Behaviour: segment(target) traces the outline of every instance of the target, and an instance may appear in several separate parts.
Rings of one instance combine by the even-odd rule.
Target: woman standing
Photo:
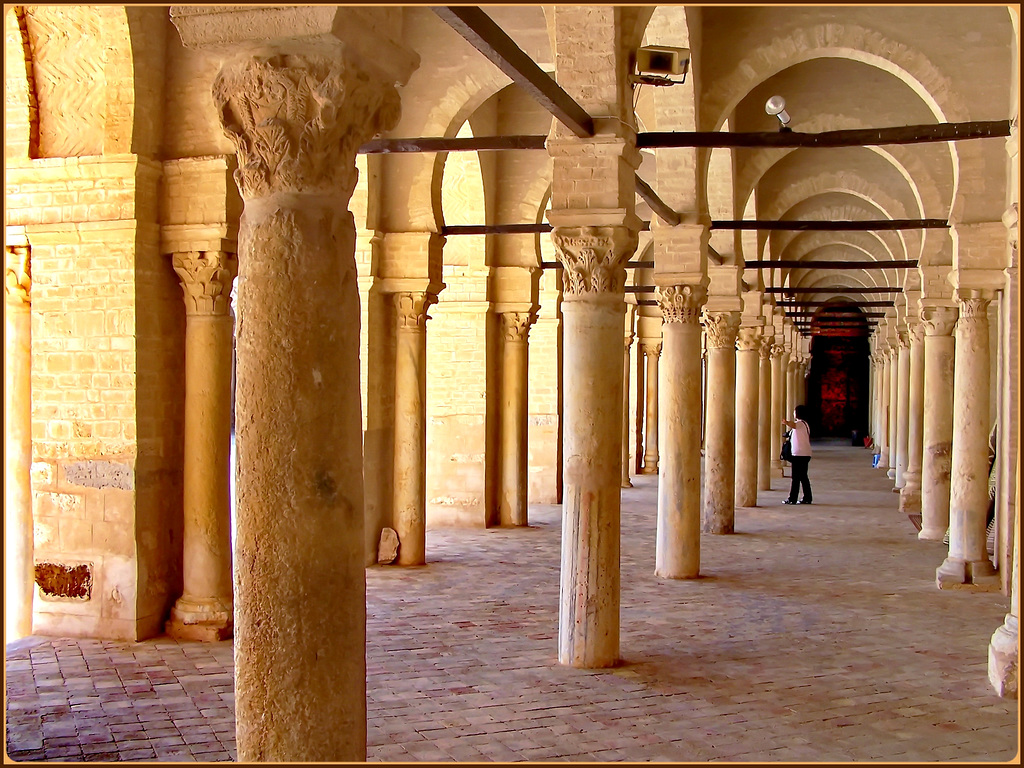
[[[792,483],[789,498],[785,500],[784,504],[812,504],[812,494],[807,472],[811,454],[809,427],[805,419],[807,409],[802,405],[797,405],[794,410],[794,421],[783,420],[783,424],[791,429],[792,459]],[[801,484],[803,489],[803,498],[798,501],[798,495]]]

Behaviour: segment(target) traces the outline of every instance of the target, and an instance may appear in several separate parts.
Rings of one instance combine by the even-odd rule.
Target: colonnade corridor
[[[371,567],[367,572],[368,760],[373,761],[877,761],[1007,761],[1018,751],[1017,701],[996,696],[986,677],[986,648],[1006,612],[1005,595],[936,590],[933,575],[947,552],[942,543],[919,540],[882,470],[871,469],[871,453],[843,442],[816,442],[810,468],[815,505],[783,506],[788,480],[775,479],[757,508],[737,508],[735,535],[702,535],[702,578],[677,581],[654,577],[657,476],[639,474],[622,494],[621,667],[590,672],[560,665],[556,659],[561,506],[533,505],[530,528],[429,530],[426,568]],[[7,751],[15,760],[234,760],[231,641],[200,643],[163,638],[137,643],[31,637],[7,649]]]

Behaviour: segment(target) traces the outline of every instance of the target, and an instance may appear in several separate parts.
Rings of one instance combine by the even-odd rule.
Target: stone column
[[[879,392],[879,424],[880,458],[877,467],[884,470],[889,469],[891,448],[889,439],[890,435],[891,415],[890,410],[891,388],[891,358],[887,348],[883,347],[880,353]]]
[[[398,565],[425,565],[426,495],[425,471],[426,461],[426,331],[427,309],[437,298],[428,292],[398,292],[393,295],[396,323],[394,473],[394,528],[399,538]]]
[[[743,327],[738,332],[736,359],[735,446],[735,506],[751,507],[757,505],[759,405],[759,350],[761,346],[761,329],[757,327]]]
[[[662,342],[647,340],[643,340],[642,347],[647,361],[646,394],[646,431],[644,461],[644,474],[657,474],[659,462],[659,439],[658,435],[659,415],[659,360],[662,348]]]
[[[499,519],[502,526],[528,526],[528,490],[529,486],[528,439],[528,333],[534,317],[528,312],[505,312],[500,315],[504,346],[502,392],[500,473],[501,480],[499,510]]]
[[[988,487],[988,436],[990,428],[989,387],[990,368],[988,306],[993,297],[993,291],[979,289],[958,289],[957,296],[960,306],[959,319],[956,324],[951,482],[949,555],[935,573],[939,589],[972,589],[986,591],[998,589],[998,577],[986,550],[986,516],[989,504]]]
[[[999,696],[1014,697],[1018,696],[1019,658],[1019,573],[1020,569],[1019,532],[1014,538],[1012,554],[1012,565],[1010,589],[1010,611],[1005,615],[1004,622],[994,633],[990,641],[988,656],[988,673],[990,682]],[[1020,510],[1020,483],[1016,483],[1015,510]],[[1020,469],[1020,437],[1018,433],[1017,462],[1017,472],[1018,478]],[[1019,527],[1020,521],[1018,512],[1015,522]]]
[[[615,665],[619,655],[619,550],[621,427],[621,345],[624,311],[624,263],[635,249],[636,235],[624,227],[554,227],[553,240],[564,267],[565,291],[562,306],[564,329],[564,486],[559,635],[559,662],[588,669]]]
[[[185,350],[185,386],[183,496],[183,593],[173,606],[166,627],[167,634],[178,639],[210,641],[224,640],[232,635],[233,611],[230,503],[230,448],[233,321],[230,310],[230,294],[238,266],[236,255],[215,251],[174,253],[171,263],[181,282],[186,310]]]
[[[633,332],[624,336],[623,390],[623,413],[622,436],[622,467],[621,488],[628,488],[633,487],[630,479],[629,456],[629,444],[630,432],[629,428],[630,380],[630,351],[634,336]]]
[[[699,575],[700,561],[701,499],[700,443],[694,438],[699,434],[702,415],[700,383],[701,347],[699,315],[707,296],[706,289],[698,285],[657,287],[657,295],[663,316],[663,338],[665,361],[663,372],[666,383],[663,406],[661,410],[663,455],[659,474],[658,497],[658,514],[655,574],[667,578],[694,578]]]
[[[9,245],[5,246],[5,415],[5,555],[5,631],[7,642],[31,635],[34,592],[33,519],[30,469],[32,460],[31,412],[31,287],[30,250],[28,245]]]
[[[773,344],[773,337],[762,337],[759,349],[759,370],[758,441],[757,484],[758,490],[771,490],[772,430],[772,396],[771,351]]]
[[[908,332],[901,332],[899,336],[898,367],[898,379],[896,445],[895,482],[894,490],[900,490],[906,485],[905,475],[908,465],[909,443],[910,383],[910,353]]]
[[[736,341],[740,318],[740,312],[718,312],[710,313],[705,310],[702,319],[707,335],[708,350],[707,417],[704,475],[705,479],[702,531],[715,534],[728,534],[734,532],[735,498],[735,433]]]
[[[921,510],[921,492],[924,400],[924,341],[925,327],[916,319],[912,324],[908,324],[909,350],[908,440],[907,467],[904,477],[905,483],[900,495],[900,510],[908,514],[919,514]]]
[[[244,201],[239,230],[239,264],[236,401],[237,479],[235,567],[235,716],[239,762],[364,761],[366,756],[364,526],[360,378],[360,314],[355,258],[355,224],[347,206],[357,178],[354,155],[361,144],[397,123],[401,105],[392,79],[376,81],[348,58],[295,52],[232,57],[214,80],[214,98],[223,126],[239,157],[236,178]]]
[[[890,349],[889,360],[889,423],[888,427],[889,461],[888,465],[887,476],[895,481],[898,458],[898,424],[899,380],[898,376],[899,368],[898,360],[899,346],[898,343]]]
[[[784,468],[783,463],[779,458],[781,450],[783,428],[782,423],[783,419],[790,419],[790,415],[784,414],[785,402],[785,371],[788,364],[788,356],[783,345],[773,344],[771,349],[772,385],[771,430],[771,466],[773,477],[784,477]]]
[[[793,356],[795,352],[790,357],[786,369],[786,382],[785,386],[786,396],[785,400],[786,406],[785,418],[791,420],[794,408],[798,403],[797,394],[797,378],[796,373],[797,365],[797,361]]]

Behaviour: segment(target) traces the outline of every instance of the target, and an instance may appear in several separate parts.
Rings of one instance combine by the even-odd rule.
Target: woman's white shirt
[[[800,420],[796,420],[791,436],[791,442],[792,452],[794,456],[803,456],[807,457],[811,456],[811,449],[808,424],[804,421]]]

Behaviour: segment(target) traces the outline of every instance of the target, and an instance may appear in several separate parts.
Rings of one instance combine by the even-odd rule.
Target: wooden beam
[[[653,293],[655,290],[655,286],[625,286],[625,292],[628,293],[636,294],[647,293]]]
[[[1011,124],[1009,120],[930,124],[872,129],[839,130],[816,133],[784,132],[755,132],[745,133],[724,131],[714,132],[648,132],[637,135],[637,148],[688,147],[731,148],[753,147],[818,148],[853,147],[952,141],[987,138],[1009,137]]]
[[[729,220],[713,221],[710,228],[714,230],[798,231],[883,231],[949,228],[948,221],[941,219],[885,219],[879,220],[826,221],[816,220],[773,221],[761,220]]]
[[[793,295],[808,294],[840,294],[845,293],[856,294],[873,293],[886,294],[903,293],[903,287],[765,287],[764,292],[770,294],[789,294]]]
[[[895,301],[860,301],[844,304],[834,301],[782,300],[777,300],[775,306],[782,307],[822,307],[839,306],[843,307],[847,306],[852,307],[890,307],[894,306]]]
[[[755,260],[745,262],[744,267],[749,268],[809,269],[820,269],[824,270],[839,269],[858,269],[869,270],[917,268],[917,260],[856,261],[794,260]]]
[[[505,136],[466,137],[380,138],[372,140],[358,147],[357,154],[375,154],[435,152],[480,151],[495,151],[521,149],[541,150],[545,149],[546,136],[511,135]]]
[[[594,125],[591,116],[545,72],[479,7],[467,6],[432,6],[433,12],[450,26],[579,137],[587,138],[594,136]]]
[[[636,190],[637,194],[649,205],[653,212],[670,225],[675,226],[681,222],[681,218],[680,214],[668,206],[638,174],[635,176]]]
[[[440,232],[444,236],[477,235],[523,234],[548,233],[553,227],[547,222],[528,224],[477,225],[445,225]],[[651,222],[642,222],[641,231],[649,231]]]
[[[809,317],[817,320],[828,319],[845,319],[856,320],[862,318],[878,318],[885,317],[885,313],[873,312],[862,313],[854,311],[838,312],[818,311],[808,310],[806,311],[789,311],[785,312],[785,316],[790,317]]]

